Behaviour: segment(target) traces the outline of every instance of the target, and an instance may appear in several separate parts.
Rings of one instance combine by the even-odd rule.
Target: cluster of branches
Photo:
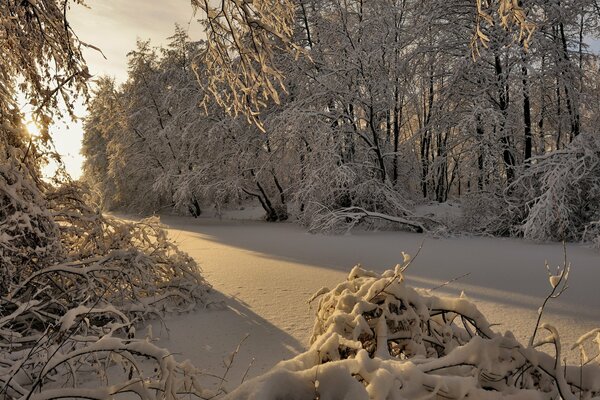
[[[205,86],[211,97],[227,109],[229,113],[236,116],[241,112],[251,122],[262,128],[261,120],[257,117],[270,98],[279,104],[279,94],[276,85],[285,90],[284,82],[285,74],[273,57],[277,49],[291,52],[297,56],[302,55],[302,44],[295,41],[295,13],[301,11],[304,24],[308,23],[306,12],[309,3],[302,0],[296,1],[250,0],[225,0],[213,5],[205,0],[191,0],[195,10],[203,14],[201,20],[209,39],[206,56],[210,78]],[[474,56],[478,55],[480,46],[487,48],[490,38],[485,32],[485,27],[497,25],[509,31],[516,30],[520,42],[526,46],[537,25],[527,18],[527,10],[518,2],[511,0],[476,0],[474,6],[476,11],[470,24],[472,31],[470,46]],[[394,6],[394,2],[385,5]]]
[[[581,135],[563,149],[531,159],[534,163],[523,171],[518,178],[509,188],[510,193],[507,200],[515,215],[523,215],[523,224],[517,227],[528,238],[535,240],[571,240],[575,241],[583,239],[597,245],[600,238],[598,227],[600,220],[600,210],[595,206],[600,200],[600,138],[596,135]]]
[[[261,127],[259,115],[270,99],[279,102],[279,93],[281,89],[285,90],[283,73],[276,66],[274,58],[278,50],[300,52],[300,48],[292,42],[294,24],[295,4],[293,0],[276,1],[270,0],[256,1],[223,1],[218,6],[206,0],[192,0],[192,5],[206,16],[202,21],[208,37],[204,58],[210,72],[207,79],[198,75],[199,80],[209,95],[204,98],[204,106],[214,102],[227,109],[234,116],[244,114],[249,122]]]
[[[452,298],[435,296],[430,291],[407,288],[402,274],[410,263],[410,258],[405,255],[405,263],[380,275],[355,266],[347,280],[332,290],[323,289],[314,296],[320,297],[311,348],[293,359],[280,363],[269,372],[246,383],[230,394],[231,399],[273,399],[294,396],[298,398],[332,399],[339,398],[366,399],[408,398],[481,399],[561,399],[593,398],[600,392],[600,367],[594,355],[588,356],[586,348],[596,353],[595,338],[599,330],[592,331],[580,338],[572,347],[581,349],[582,358],[579,365],[563,365],[563,351],[558,333],[554,327],[538,322],[529,345],[521,345],[510,332],[500,334],[493,331],[489,322],[466,297]],[[551,292],[548,298],[557,297],[566,287],[569,265],[564,265],[557,275],[550,275]],[[543,345],[552,345],[554,357],[540,350]],[[536,341],[537,332],[548,332],[548,337]]]
[[[128,206],[140,211],[172,207],[198,215],[204,205],[217,204],[217,208],[248,198],[259,199],[269,220],[282,220],[292,215],[314,229],[337,229],[347,221],[352,225],[380,219],[397,226],[430,229],[436,225],[415,215],[414,206],[429,202],[462,201],[466,215],[450,228],[505,234],[528,234],[529,210],[545,187],[538,173],[530,172],[551,154],[562,151],[577,137],[597,135],[597,58],[586,50],[585,40],[598,34],[598,13],[592,1],[530,2],[526,8],[495,7],[444,1],[300,1],[285,5],[294,9],[291,31],[280,29],[273,36],[257,36],[256,30],[269,31],[268,27],[251,23],[232,38],[226,31],[230,13],[235,26],[267,10],[251,11],[251,3],[237,2],[230,9],[216,10],[204,5],[214,30],[208,43],[192,43],[179,28],[166,49],[154,49],[145,41],[131,54],[129,79],[120,89],[106,79],[101,80],[86,123],[86,180],[95,183],[108,208]],[[237,90],[238,101],[226,90],[233,75],[242,87],[252,74],[261,75],[252,91]],[[512,187],[526,175],[533,176],[535,190],[517,191]],[[479,19],[477,57],[472,58],[473,21]],[[581,231],[597,217],[590,211],[577,229]],[[228,59],[219,65],[214,59],[227,48]],[[270,16],[272,24],[284,27],[288,20]],[[244,114],[245,102],[255,103],[249,116]],[[203,117],[195,108],[203,101],[207,112]],[[257,59],[248,59],[257,40]],[[262,93],[262,78],[271,82]],[[304,54],[299,59],[289,45]],[[218,107],[231,102],[238,106]],[[270,69],[257,68],[265,62]],[[516,201],[521,207],[506,206]],[[193,88],[199,79],[201,90]],[[578,190],[589,191],[583,184]]]
[[[74,96],[87,93],[86,81],[91,78],[82,56],[81,47],[89,45],[80,41],[72,30],[67,20],[68,1],[44,0],[28,1],[8,0],[0,3],[0,56],[2,60],[0,64],[0,123],[3,131],[10,130],[12,135],[16,134],[11,126],[15,121],[15,110],[17,103],[16,87],[27,99],[33,109],[33,116],[39,124],[45,141],[50,139],[47,128],[53,117],[62,114],[57,106],[60,102],[65,106],[62,110],[71,111]],[[74,0],[73,3],[82,4],[83,0]]]
[[[195,368],[177,362],[168,351],[157,347],[145,339],[135,339],[135,326],[144,320],[161,316],[166,312],[186,312],[206,303],[209,285],[205,282],[195,261],[174,246],[156,218],[133,223],[105,217],[92,207],[84,189],[73,184],[66,184],[58,188],[41,185],[32,178],[33,172],[15,156],[0,162],[0,376],[0,395],[5,398],[106,398],[118,393],[133,392],[143,399],[172,398],[185,394],[208,396],[198,384],[199,374]],[[13,154],[23,156],[13,148]]]

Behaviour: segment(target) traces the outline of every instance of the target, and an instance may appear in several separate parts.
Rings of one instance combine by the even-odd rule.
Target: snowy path
[[[423,235],[396,232],[360,233],[344,236],[310,235],[297,225],[256,222],[222,221],[169,216],[161,218],[182,249],[191,255],[201,264],[206,278],[215,288],[215,301],[222,301],[227,306],[169,318],[165,321],[170,331],[169,340],[157,324],[153,333],[164,338],[159,342],[213,374],[222,375],[225,369],[222,360],[249,333],[227,378],[229,389],[237,386],[253,358],[254,362],[248,373],[248,378],[260,374],[282,359],[289,358],[307,345],[312,329],[313,313],[306,301],[317,290],[323,286],[331,287],[344,280],[352,266],[358,263],[369,269],[382,271],[401,261],[401,250],[414,254],[423,240]],[[545,259],[555,266],[563,262],[563,250],[560,244],[539,245],[512,239],[472,238],[440,239],[426,238],[420,255],[411,266],[407,278],[408,283],[429,289],[466,273],[470,275],[443,289],[447,293],[458,294],[462,290],[475,301],[491,322],[501,324],[494,329],[500,331],[511,330],[523,342],[531,333],[539,306],[550,287],[544,266]],[[600,254],[593,250],[570,244],[567,248],[569,261],[573,264],[568,291],[550,306],[544,320],[555,324],[562,334],[563,343],[570,344],[581,334],[600,324]]]

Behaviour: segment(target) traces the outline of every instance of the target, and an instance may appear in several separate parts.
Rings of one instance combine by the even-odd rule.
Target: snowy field
[[[511,330],[524,344],[531,335],[539,307],[550,288],[544,262],[556,266],[563,263],[563,249],[561,244],[536,244],[514,239],[482,238],[459,238],[437,239],[418,234],[395,232],[356,232],[343,236],[312,235],[292,223],[275,224],[257,221],[240,221],[164,216],[162,220],[181,247],[200,263],[205,277],[214,286],[213,301],[208,310],[176,316],[167,316],[163,324],[155,321],[152,332],[158,343],[184,359],[189,359],[208,374],[223,376],[226,370],[224,360],[243,342],[226,377],[225,388],[234,389],[241,381],[265,372],[279,361],[294,356],[306,348],[311,333],[315,310],[307,302],[311,295],[323,286],[331,288],[345,280],[352,266],[359,263],[366,268],[381,272],[402,261],[401,251],[415,254],[423,241],[423,248],[407,272],[407,283],[421,288],[434,288],[454,278],[470,274],[437,290],[436,294],[458,295],[462,291],[477,304],[497,331]],[[560,298],[550,303],[543,320],[558,327],[563,343],[569,346],[582,334],[600,325],[600,256],[597,251],[577,245],[567,245],[567,254],[572,266],[569,288]],[[571,363],[578,363],[577,353],[568,353]]]

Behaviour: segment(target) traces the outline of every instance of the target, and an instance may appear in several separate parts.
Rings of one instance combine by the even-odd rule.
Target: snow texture
[[[393,232],[357,232],[343,236],[311,235],[296,225],[205,219],[193,220],[185,217],[163,216],[163,220],[179,247],[201,262],[206,279],[214,284],[215,293],[211,310],[189,315],[168,317],[165,321],[169,331],[155,323],[153,330],[160,339],[158,344],[168,347],[173,353],[181,353],[211,374],[220,375],[224,373],[223,361],[244,337],[249,334],[228,373],[226,388],[234,389],[243,378],[248,379],[267,372],[276,363],[302,353],[309,345],[310,333],[313,326],[316,303],[308,304],[310,296],[324,287],[332,288],[347,278],[349,267],[359,262],[368,267],[390,265],[403,260],[401,250],[415,253],[424,239],[423,249],[406,273],[406,282],[414,287],[434,288],[464,274],[469,275],[431,292],[436,295],[457,296],[463,291],[492,324],[495,332],[510,330],[520,343],[526,343],[532,334],[539,307],[550,289],[544,267],[545,259],[555,265],[563,261],[563,250],[560,244],[537,244],[515,239],[469,238],[432,239],[416,234]],[[542,321],[557,327],[565,347],[562,352],[570,364],[579,364],[580,351],[570,347],[579,337],[600,325],[600,300],[596,293],[598,254],[594,250],[577,245],[567,245],[568,258],[574,266],[569,279],[570,288],[560,298],[552,300],[545,310]],[[552,355],[554,350],[550,344],[542,348]]]

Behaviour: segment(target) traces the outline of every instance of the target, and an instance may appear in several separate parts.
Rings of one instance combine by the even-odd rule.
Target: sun
[[[31,138],[38,138],[42,135],[40,129],[36,123],[32,121],[28,121],[30,122],[26,122],[25,126],[27,131]]]

